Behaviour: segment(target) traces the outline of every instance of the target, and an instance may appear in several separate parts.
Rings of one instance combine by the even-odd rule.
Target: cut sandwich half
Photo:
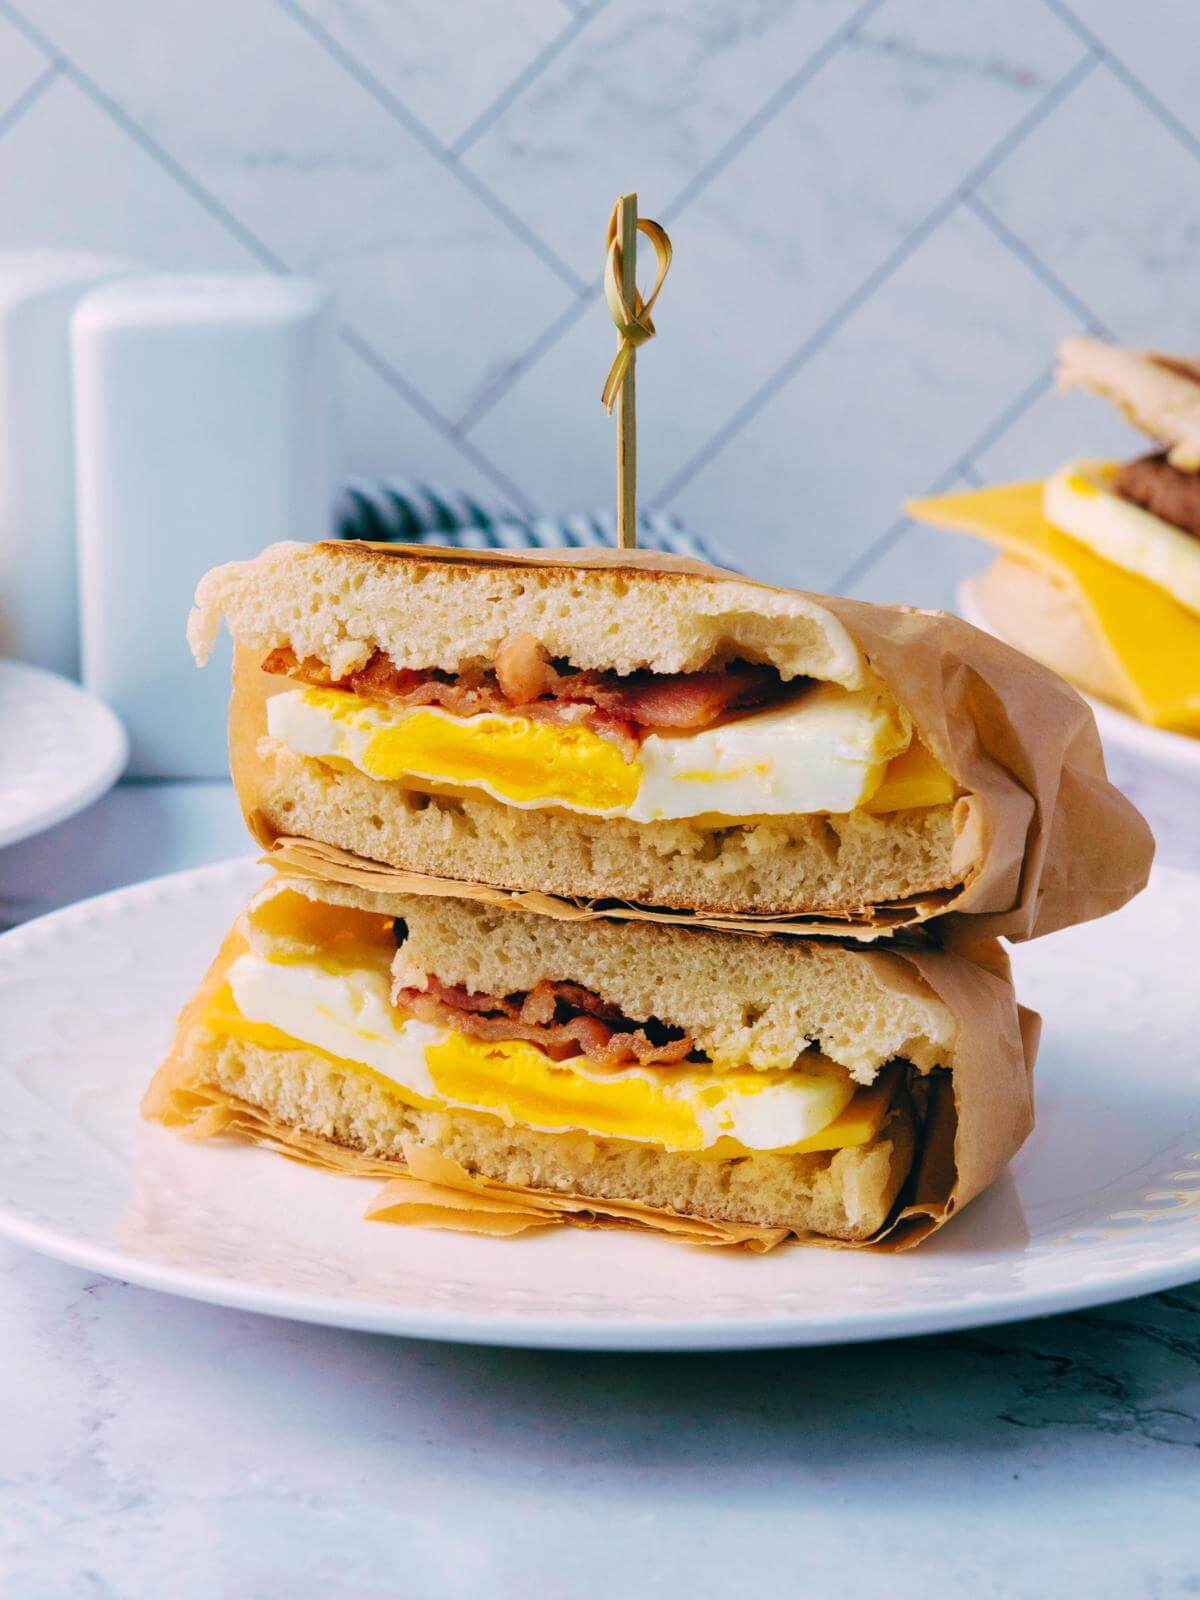
[[[372,1214],[502,1233],[601,1216],[717,1243],[774,1244],[787,1235],[853,1244],[876,1240],[899,1223],[912,1243],[991,1179],[1029,1132],[1033,1032],[1022,1028],[1002,957],[992,944],[981,961],[928,951],[887,955],[819,940],[770,940],[637,923],[575,924],[452,898],[376,896],[342,886],[276,877],[248,906],[180,1023],[171,1054],[146,1093],[145,1115],[198,1136],[241,1135],[322,1166],[392,1180]]]
[[[1112,856],[1099,883],[1086,869],[1047,874],[1059,887],[1045,895],[1038,861],[1071,799],[1112,814],[1123,875],[1146,844],[1107,784],[1089,714],[1052,679],[1031,683],[1026,663],[953,620],[772,589],[692,563],[634,553],[509,555],[345,543],[273,546],[255,561],[214,570],[201,582],[189,637],[203,661],[223,613],[237,644],[231,741],[234,780],[255,837],[289,847],[288,864],[325,872],[339,855],[431,880],[711,917],[715,920],[817,918],[871,929],[960,909],[997,918],[986,930],[1019,936],[1113,908]]]
[[[1059,350],[1059,385],[1083,388],[1113,402],[1156,441],[1153,453],[1123,464],[1088,458],[1069,460],[1042,483],[1021,483],[911,502],[908,511],[925,522],[985,538],[1001,548],[1002,556],[974,585],[975,597],[995,632],[1087,691],[1154,727],[1200,738],[1200,365],[1190,360],[1116,346],[1091,338],[1064,339]]]

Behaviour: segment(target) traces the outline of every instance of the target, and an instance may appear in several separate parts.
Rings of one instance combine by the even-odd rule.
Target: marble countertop
[[[721,1356],[599,1356],[441,1346],[299,1325],[157,1295],[0,1245],[0,1592],[17,1600],[175,1600],[497,1596],[700,1596],[813,1589],[847,1599],[920,1595],[1162,1597],[1200,1594],[1200,1285],[1088,1312],[960,1335],[836,1349]],[[0,853],[0,919],[11,923],[129,881],[247,851],[237,808],[225,784],[129,784],[41,838]],[[1193,785],[1117,757],[1113,775],[1155,824],[1163,859],[1200,869],[1200,847],[1182,822],[1196,811]]]

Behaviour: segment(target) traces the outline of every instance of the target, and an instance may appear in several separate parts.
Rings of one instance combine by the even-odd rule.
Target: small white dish
[[[72,682],[48,670],[0,658],[0,848],[43,831],[89,805],[116,782],[128,760],[128,741],[121,723],[106,705]]]
[[[1091,695],[1082,695],[1092,709],[1104,741],[1150,760],[1166,764],[1178,770],[1189,770],[1200,776],[1200,739],[1153,727]],[[956,596],[958,613],[967,621],[1009,644],[1001,627],[990,618],[984,604],[978,578],[966,578],[959,583]]]
[[[376,1332],[505,1345],[629,1350],[724,1349],[843,1342],[977,1326],[1107,1302],[1200,1277],[1200,986],[1195,981],[1200,877],[1157,868],[1149,890],[1118,914],[1017,950],[1018,990],[1045,1015],[1037,1129],[1004,1178],[922,1248],[897,1256],[784,1247],[765,1257],[674,1244],[634,1232],[567,1230],[506,1242],[361,1221],[375,1184],[317,1172],[242,1143],[194,1143],[138,1119],[138,1100],[167,1044],[174,1014],[193,988],[262,868],[234,862],[162,878],[73,906],[0,936],[0,1235],[92,1271],[221,1305]]]

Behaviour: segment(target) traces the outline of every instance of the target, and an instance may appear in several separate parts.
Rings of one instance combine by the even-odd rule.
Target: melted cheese
[[[909,749],[889,763],[880,786],[862,810],[875,814],[948,803],[954,800],[958,792],[954,779],[943,769],[919,738],[915,735]]]
[[[1161,588],[1112,564],[1050,524],[1044,516],[1042,483],[1027,483],[910,502],[907,508],[912,516],[937,526],[981,537],[1048,574],[1067,589],[1084,611],[1130,702],[1144,722],[1182,732],[1200,735],[1200,618],[1178,603]]]

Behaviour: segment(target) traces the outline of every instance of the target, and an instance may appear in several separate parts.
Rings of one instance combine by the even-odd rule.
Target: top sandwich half
[[[1091,712],[1053,675],[951,617],[818,597],[756,583],[689,561],[637,552],[500,554],[347,543],[276,544],[254,561],[219,568],[202,580],[188,633],[198,660],[207,657],[222,613],[238,646],[230,737],[235,783],[252,829],[263,843],[285,842],[292,865],[328,876],[375,869],[381,886],[417,888],[413,874],[479,891],[554,896],[563,908],[600,901],[614,913],[698,914],[720,926],[756,918],[870,933],[940,914],[971,915],[975,930],[1024,937],[1113,909],[1143,884],[1152,847],[1144,823],[1107,782]]]

